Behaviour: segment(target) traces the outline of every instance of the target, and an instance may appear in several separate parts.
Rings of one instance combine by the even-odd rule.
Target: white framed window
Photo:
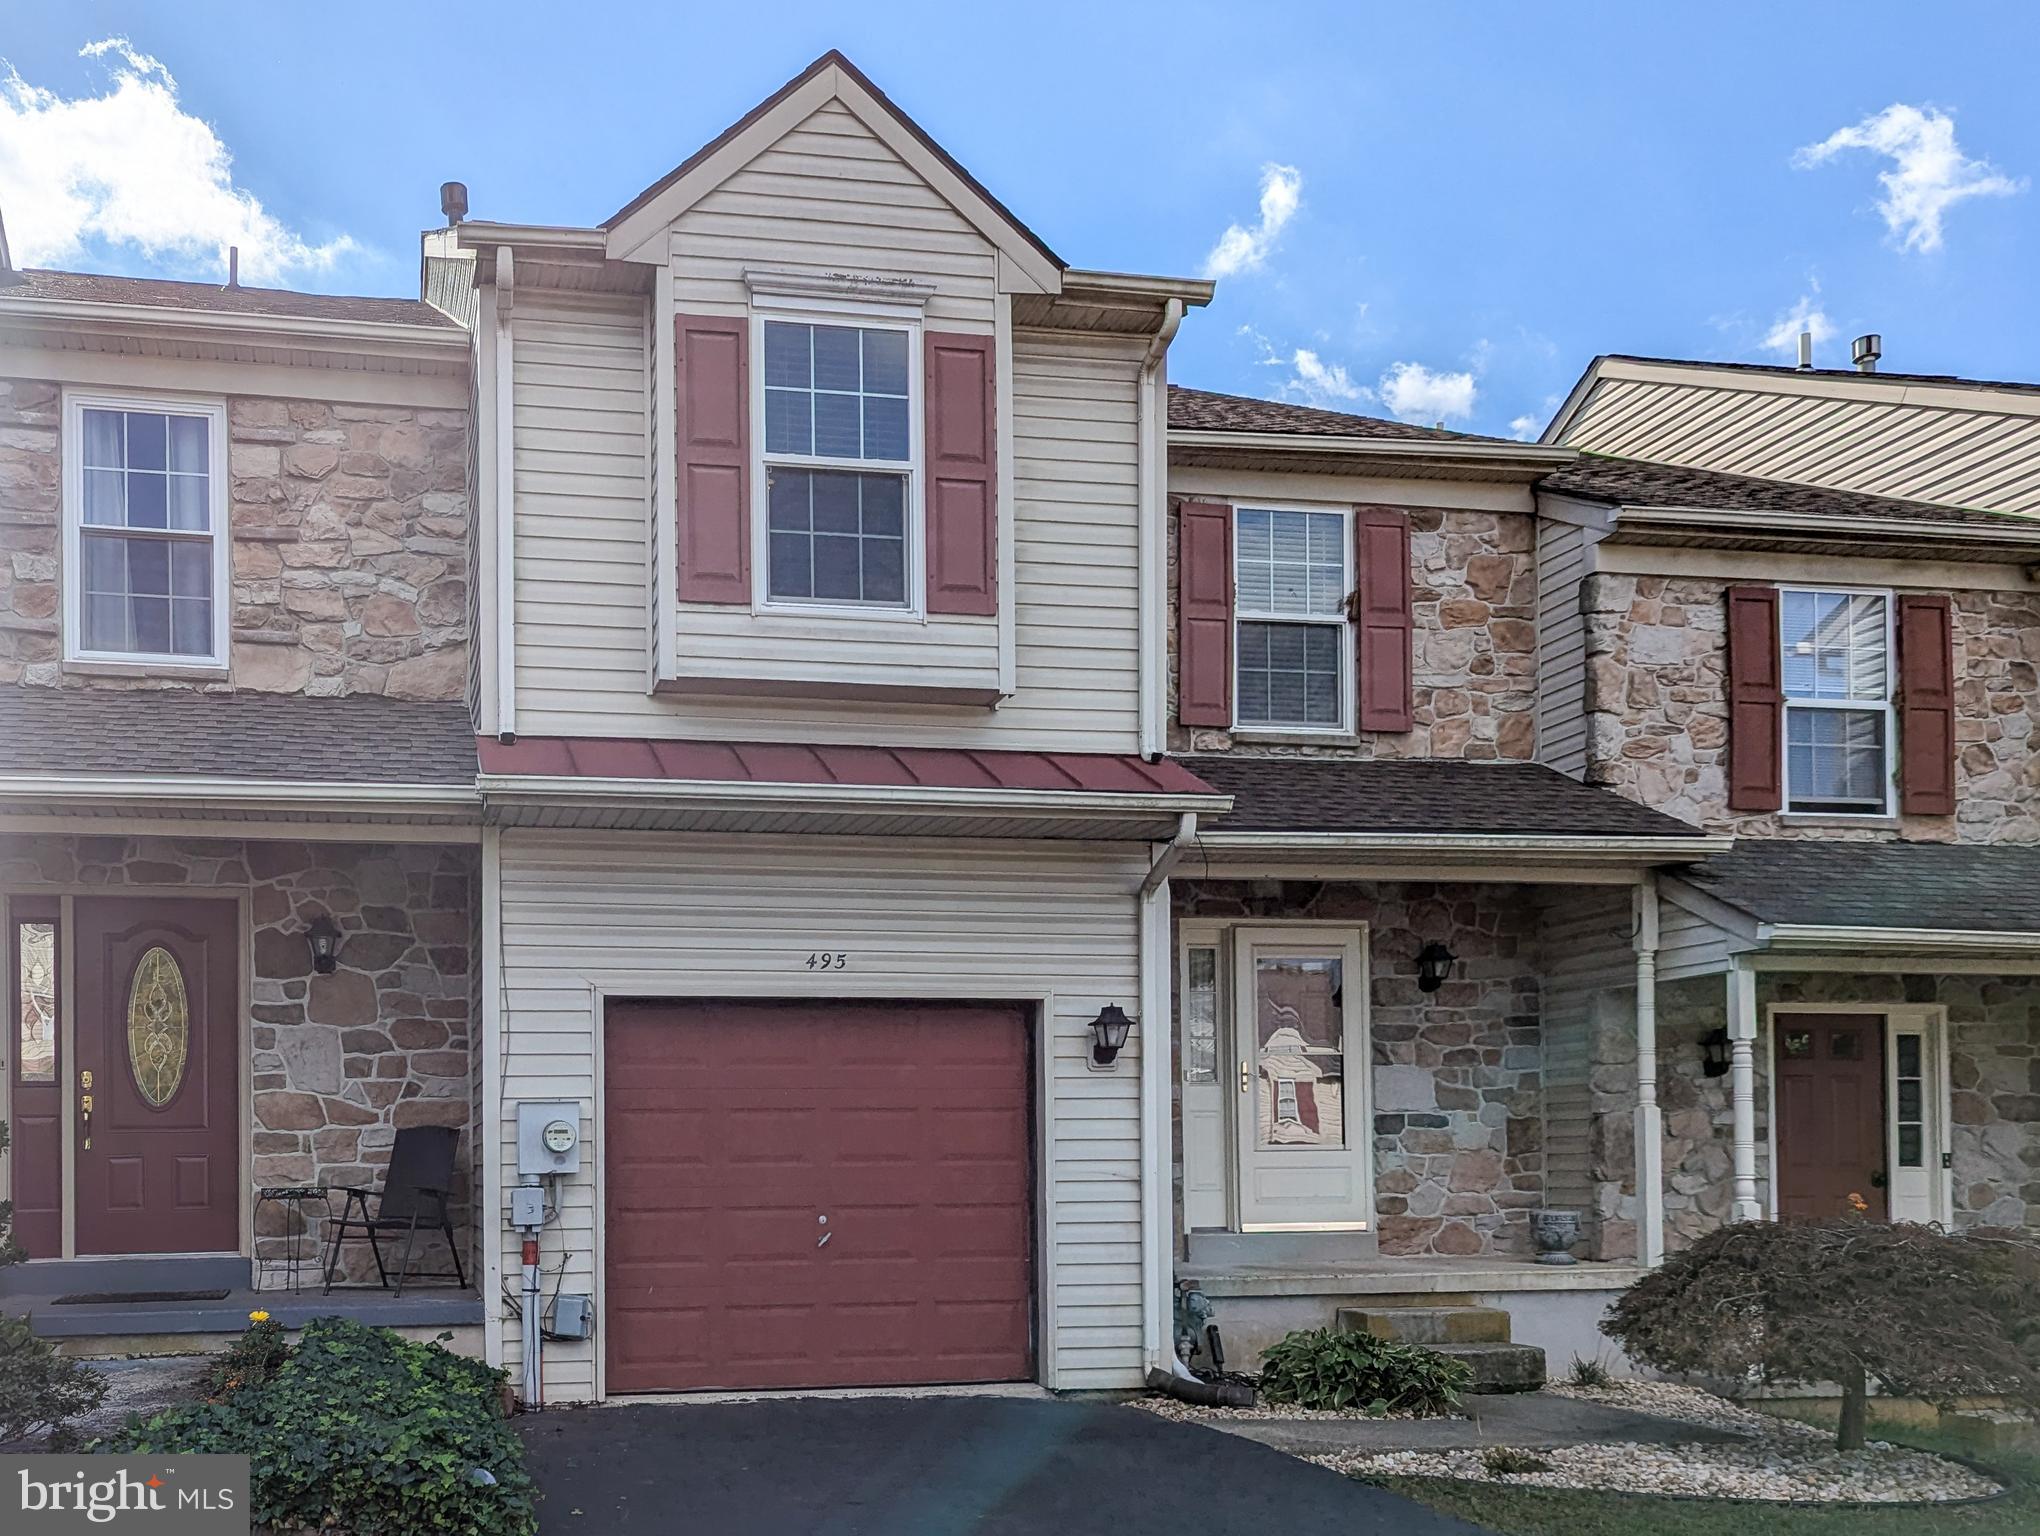
[[[1784,707],[1785,809],[1797,813],[1890,815],[1895,741],[1893,604],[1889,593],[1811,588],[1783,588],[1780,595],[1781,655]]]
[[[64,610],[67,660],[219,669],[226,664],[230,596],[228,535],[227,422],[224,402],[71,393],[65,396],[63,443]]]
[[[760,311],[754,360],[758,503],[755,558],[758,606],[771,609],[849,609],[868,614],[916,615],[920,607],[920,335],[916,322],[846,313]]]
[[[1352,533],[1347,511],[1240,507],[1234,513],[1235,646],[1234,715],[1237,728],[1342,733],[1350,729],[1353,645],[1346,604],[1350,587]]]

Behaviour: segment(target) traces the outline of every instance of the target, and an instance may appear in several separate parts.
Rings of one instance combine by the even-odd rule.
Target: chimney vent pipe
[[[1813,366],[1813,332],[1809,329],[1800,331],[1798,338],[1798,360],[1797,367],[1801,370],[1811,370]]]
[[[229,246],[229,267],[226,287],[230,289],[236,289],[240,286],[238,275],[238,246]]]
[[[468,189],[464,183],[457,181],[449,181],[442,184],[440,191],[440,203],[442,214],[448,226],[453,227],[464,221],[468,213]]]
[[[1857,337],[1852,343],[1852,357],[1858,372],[1875,373],[1881,356],[1881,335],[1874,332]]]

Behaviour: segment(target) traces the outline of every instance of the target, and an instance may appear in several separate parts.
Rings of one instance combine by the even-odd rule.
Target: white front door
[[[1357,929],[1309,929],[1286,926],[1238,928],[1234,936],[1235,1030],[1240,1229],[1247,1231],[1366,1230],[1372,1221],[1370,1072],[1364,1025],[1367,984],[1363,938]]]

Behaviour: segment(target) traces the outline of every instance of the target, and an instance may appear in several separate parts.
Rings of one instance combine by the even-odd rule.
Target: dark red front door
[[[621,1003],[609,1007],[605,1040],[606,1345],[609,1392],[1017,1381],[1032,1375],[1031,1052],[1022,1008],[971,1003]]]
[[[1881,1220],[1886,1216],[1883,1018],[1877,1015],[1775,1015],[1779,1209],[1782,1217],[1826,1218],[1857,1209],[1852,1196],[1861,1201],[1866,1215]]]
[[[240,1180],[239,1088],[236,1047],[239,1011],[238,909],[231,900],[81,897],[75,904],[77,1031],[69,1088],[78,1101],[75,1201],[78,1254],[232,1252],[239,1248],[238,1191]]]

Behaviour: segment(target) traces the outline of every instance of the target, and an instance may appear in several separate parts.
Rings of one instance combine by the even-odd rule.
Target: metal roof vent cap
[[[468,214],[468,190],[465,184],[457,181],[449,181],[442,184],[440,191],[440,207],[448,227],[456,226],[465,220]]]
[[[1869,333],[1854,339],[1851,345],[1852,357],[1858,372],[1875,373],[1881,356],[1881,334]]]

